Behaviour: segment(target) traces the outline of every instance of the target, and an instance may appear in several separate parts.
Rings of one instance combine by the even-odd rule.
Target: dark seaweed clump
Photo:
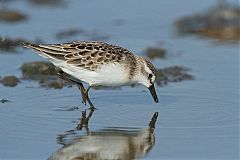
[[[49,62],[45,62],[39,61],[38,62],[34,62],[24,63],[21,68],[23,77],[23,79],[38,81],[41,87],[51,88],[60,89],[66,86],[70,87],[72,85],[69,82],[59,79],[57,75],[58,71],[58,69],[56,69],[54,65]]]
[[[27,15],[24,14],[18,11],[6,9],[4,8],[2,9],[0,9],[0,22],[6,22],[10,23],[11,21],[11,23],[16,22],[20,22],[27,19]]]
[[[57,6],[66,6],[66,1],[64,0],[28,0],[29,2],[35,5],[42,6],[59,7]]]
[[[54,65],[48,62],[45,62],[37,61],[35,62],[25,63],[21,66],[22,74],[24,79],[42,79],[42,77],[51,76],[55,76],[57,73]]]
[[[23,46],[21,45],[24,43],[30,43],[29,41],[21,38],[18,38],[14,39],[6,37],[2,37],[0,40],[0,51],[1,51],[0,53],[5,52],[17,52],[17,47]]]
[[[168,83],[169,82],[180,82],[184,80],[193,80],[193,76],[190,74],[186,72],[190,70],[189,69],[179,66],[170,66],[172,67],[168,67],[161,69],[157,69],[156,74],[156,83],[159,85],[163,85]]]
[[[161,58],[160,59],[166,58],[166,49],[162,48],[161,48],[150,47],[146,49],[145,52],[146,56],[151,59]]]
[[[179,19],[175,22],[175,25],[179,34],[182,35],[191,34],[195,34],[210,38],[212,38],[221,41],[238,41],[240,38],[240,6],[238,5],[230,4],[226,2],[221,2],[216,6],[211,8],[203,13],[198,13],[191,16],[187,16]]]
[[[6,76],[0,80],[0,84],[1,82],[4,86],[9,87],[13,87],[17,86],[20,81],[16,76]]]
[[[64,81],[60,79],[56,78],[52,79],[43,79],[39,81],[40,86],[46,88],[47,88],[62,89],[63,87],[67,85],[68,84]],[[68,85],[70,85],[69,83]]]

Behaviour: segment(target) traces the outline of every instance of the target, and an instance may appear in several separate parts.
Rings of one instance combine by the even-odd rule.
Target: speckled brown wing
[[[121,62],[126,64],[127,57],[130,55],[134,57],[133,54],[128,51],[127,50],[120,47],[108,44],[101,42],[80,42],[73,44],[68,48],[65,48],[65,50],[69,50],[73,46],[77,52],[68,54],[65,55],[66,62],[70,64],[71,64],[91,70],[95,70],[100,67],[104,64],[110,63],[117,63]]]
[[[84,68],[90,70],[96,70],[96,69],[101,67],[104,63],[118,63],[120,62],[126,64],[128,64],[135,63],[131,66],[134,66],[136,62],[134,55],[126,49],[125,49],[121,47],[109,44],[102,42],[94,42],[81,41],[79,42],[75,42],[62,44],[48,45],[27,45],[27,47],[33,48],[53,58],[58,60],[62,60],[66,61],[66,63],[74,65],[78,67]]]

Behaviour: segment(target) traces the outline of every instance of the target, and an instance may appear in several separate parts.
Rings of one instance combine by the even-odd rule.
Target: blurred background
[[[239,51],[240,29],[240,8],[239,1],[233,0],[206,0],[198,1],[186,0],[182,2],[175,0],[168,1],[150,0],[103,0],[99,1],[75,0],[0,0],[0,142],[0,159],[120,159],[224,159],[228,160],[239,159]],[[157,90],[160,102],[156,105],[146,89],[141,86],[129,86],[118,88],[96,88],[89,93],[97,110],[92,113],[82,104],[78,88],[69,83],[59,79],[53,66],[34,52],[22,47],[22,43],[45,43],[50,44],[77,41],[81,40],[94,41],[101,41],[122,46],[136,54],[148,57],[157,68]]]

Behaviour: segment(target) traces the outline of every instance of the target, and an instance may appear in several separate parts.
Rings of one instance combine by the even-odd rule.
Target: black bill
[[[159,102],[158,99],[155,89],[154,84],[153,84],[148,88],[155,102],[158,103]]]

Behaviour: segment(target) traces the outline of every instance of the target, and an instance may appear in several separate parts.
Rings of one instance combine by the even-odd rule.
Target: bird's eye
[[[149,74],[148,77],[151,79],[153,76],[153,74]]]

